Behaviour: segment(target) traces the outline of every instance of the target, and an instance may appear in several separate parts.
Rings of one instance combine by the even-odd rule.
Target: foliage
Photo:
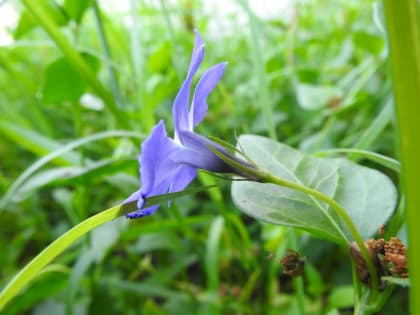
[[[328,1],[293,2],[288,17],[260,18],[245,1],[229,2],[236,10],[221,21],[202,1],[160,2],[120,2],[131,6],[126,10],[109,10],[105,2],[87,1],[4,1],[0,6],[11,5],[19,12],[18,24],[10,30],[14,43],[0,47],[0,135],[0,196],[0,246],[3,250],[0,260],[0,284],[1,288],[35,256],[62,234],[98,211],[118,204],[138,187],[138,155],[140,142],[158,120],[162,118],[172,131],[170,109],[174,97],[184,78],[192,48],[193,26],[200,30],[207,47],[206,66],[227,60],[228,64],[224,77],[209,99],[209,112],[198,131],[235,144],[237,134],[269,135],[283,142],[282,148],[286,153],[295,152],[289,145],[305,153],[307,163],[322,163],[315,157],[337,148],[353,148],[347,156],[359,165],[346,161],[351,174],[368,172],[367,181],[377,178],[386,184],[379,202],[386,204],[382,216],[368,204],[354,210],[364,215],[359,224],[370,224],[363,237],[367,238],[390,216],[393,209],[390,199],[398,186],[398,163],[368,153],[356,154],[368,150],[393,158],[398,157],[386,36],[381,6],[364,1]],[[239,211],[231,200],[229,182],[201,172],[196,186],[218,185],[211,189],[177,199],[169,207],[163,206],[153,216],[137,220],[115,219],[88,234],[61,255],[3,310],[1,314],[77,314],[298,314],[293,280],[281,274],[280,259],[295,244],[302,254],[308,256],[305,268],[304,302],[306,314],[349,313],[354,294],[350,261],[346,248],[316,238],[303,231],[291,232],[286,228],[260,222]],[[381,314],[407,313],[406,288],[397,288]],[[402,220],[393,220],[387,228],[395,233],[401,229]],[[249,183],[233,182],[233,200],[237,203],[235,188]],[[331,158],[329,166],[341,167],[339,160]],[[247,143],[239,142],[250,156],[259,152],[247,152]],[[386,173],[392,183],[378,172]],[[292,241],[297,232],[297,245]]]

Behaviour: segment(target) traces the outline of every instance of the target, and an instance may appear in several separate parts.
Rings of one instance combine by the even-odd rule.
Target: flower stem
[[[420,216],[419,208],[420,202],[420,195],[418,191],[418,186],[420,174],[420,125],[418,119],[420,92],[420,3],[416,0],[406,1],[384,0],[384,4],[388,38],[391,58],[391,65],[393,85],[396,107],[396,115],[398,124],[400,153],[402,165],[402,179],[400,185],[405,192],[406,200],[406,214],[405,218],[407,227],[409,244],[412,250],[408,251],[409,270],[411,286],[410,291],[410,314],[420,314],[420,252],[416,249],[420,244],[420,231],[418,227]]]
[[[234,168],[238,170],[238,174],[245,174],[244,177],[249,178],[262,183],[269,183],[303,192],[314,197],[318,200],[327,203],[345,223],[354,240],[358,246],[362,256],[364,259],[371,277],[371,300],[375,301],[378,293],[378,278],[374,264],[361,236],[345,209],[340,206],[337,202],[324,194],[316,190],[298,183],[292,182],[273,175],[269,172],[258,167],[252,168],[246,166],[240,163],[236,160],[212,147],[208,146],[209,149],[216,155]],[[337,230],[346,241],[347,238],[330,215],[320,206],[321,211],[326,217],[337,229]]]
[[[264,173],[265,177],[262,181],[266,183],[271,183],[276,185],[293,189],[306,193],[326,203],[339,215],[346,225],[351,234],[353,238],[357,244],[364,259],[367,265],[371,278],[371,285],[372,293],[371,297],[374,301],[378,293],[378,279],[375,267],[373,263],[370,255],[359,232],[344,208],[341,207],[337,202],[320,192],[309,187],[280,178],[267,172]]]

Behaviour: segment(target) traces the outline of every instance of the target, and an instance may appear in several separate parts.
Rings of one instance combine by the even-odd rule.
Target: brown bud
[[[382,276],[390,276],[404,278],[408,277],[407,256],[407,249],[399,239],[393,236],[389,241],[385,241],[383,238],[375,239],[369,239],[364,243],[371,256],[372,261],[376,269],[377,275],[380,280]],[[357,244],[353,241],[350,245],[350,254],[355,264],[359,279],[368,286],[370,286],[371,277],[364,259]],[[381,280],[379,281],[379,287],[382,291],[385,288],[386,282]]]
[[[283,269],[283,273],[285,274],[293,277],[302,275],[304,271],[304,265],[307,258],[306,256],[301,256],[295,251],[289,249],[286,255],[280,261],[281,266],[282,264]]]
[[[401,240],[393,236],[385,245],[384,250],[384,255],[382,258],[382,263],[391,276],[404,278],[408,277],[407,249],[405,245],[401,241]]]

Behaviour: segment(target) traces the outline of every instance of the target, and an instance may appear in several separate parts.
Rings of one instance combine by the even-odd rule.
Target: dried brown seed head
[[[286,255],[280,261],[281,266],[282,264],[283,269],[283,273],[285,274],[293,277],[302,275],[304,271],[304,265],[307,258],[306,256],[301,256],[295,251],[289,249]]]

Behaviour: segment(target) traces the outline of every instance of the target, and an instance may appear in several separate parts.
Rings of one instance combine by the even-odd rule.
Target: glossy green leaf
[[[384,175],[378,171],[361,166],[344,159],[315,158],[304,154],[286,145],[258,136],[246,135],[239,138],[238,145],[258,166],[267,170],[276,176],[298,183],[319,191],[338,202],[347,212],[361,235],[365,239],[375,233],[380,225],[386,222],[394,210],[397,198],[396,190],[392,182]],[[329,207],[312,197],[301,192],[270,184],[242,181],[237,181],[232,184],[232,194],[234,202],[239,208],[252,217],[268,222],[276,224],[301,228],[321,237],[329,239],[338,243],[345,243],[352,239],[347,228]],[[322,213],[323,209],[329,213],[333,222]]]

